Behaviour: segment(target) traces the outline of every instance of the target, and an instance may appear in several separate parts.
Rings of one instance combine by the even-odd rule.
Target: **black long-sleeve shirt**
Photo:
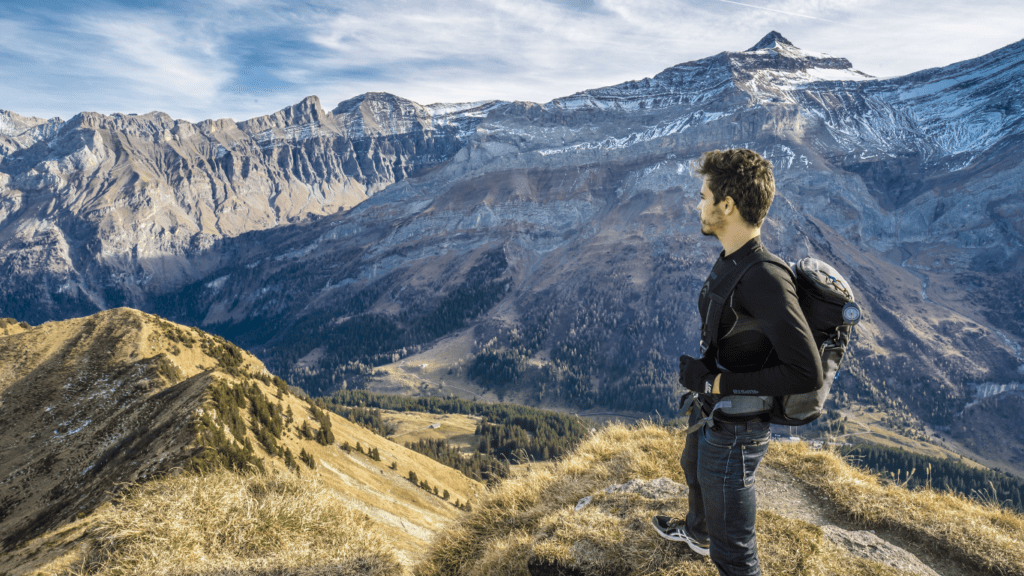
[[[762,262],[754,265],[746,272],[725,304],[720,320],[716,361],[729,372],[722,372],[719,389],[721,396],[733,394],[775,396],[805,393],[815,390],[821,385],[822,371],[820,357],[811,332],[800,308],[794,283],[790,274],[775,264]],[[754,250],[766,250],[758,236],[727,257],[722,254],[712,269],[712,277],[720,277]],[[710,300],[706,283],[699,300],[701,318],[706,318]]]

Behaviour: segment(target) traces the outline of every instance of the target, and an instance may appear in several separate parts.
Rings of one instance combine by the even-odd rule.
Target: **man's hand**
[[[688,389],[698,393],[712,393],[717,386],[717,374],[712,372],[706,364],[700,360],[684,355],[680,357],[680,373],[679,382]]]

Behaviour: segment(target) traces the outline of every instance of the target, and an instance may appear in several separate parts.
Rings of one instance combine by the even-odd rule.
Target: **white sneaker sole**
[[[656,519],[652,518],[652,523],[657,533],[664,539],[676,542],[685,542],[693,552],[705,557],[710,555],[710,551],[709,548],[700,547],[697,543],[685,534],[675,533],[671,534],[664,532],[661,526],[657,523]]]

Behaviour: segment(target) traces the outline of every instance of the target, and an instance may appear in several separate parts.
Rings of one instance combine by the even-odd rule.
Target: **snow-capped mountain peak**
[[[777,49],[781,46],[786,46],[790,48],[800,50],[777,31],[772,31],[751,48],[745,51],[750,52],[769,49]]]
[[[795,63],[786,63],[785,60],[792,60],[801,61],[796,66],[808,68],[823,68],[841,70],[849,70],[853,68],[849,60],[824,53],[814,52],[802,49],[796,46],[778,32],[772,31],[751,48],[739,54],[731,53],[734,58],[748,67],[752,64],[757,67],[764,67],[773,68],[777,67],[792,68]],[[780,56],[784,61],[780,63]]]
[[[584,91],[548,102],[544,108],[551,110],[595,109],[628,111],[657,109],[678,106],[702,108],[709,105],[714,109],[738,91],[758,102],[766,103],[795,102],[789,92],[796,88],[817,82],[854,81],[871,80],[872,76],[856,70],[848,59],[801,49],[776,31],[772,31],[751,48],[741,52],[724,52],[704,59],[678,64],[650,78]]]

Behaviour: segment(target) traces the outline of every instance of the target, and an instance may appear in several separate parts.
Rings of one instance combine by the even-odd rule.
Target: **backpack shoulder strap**
[[[771,253],[763,253],[760,261],[774,264],[785,270],[792,280],[796,281],[796,275],[792,266],[781,258]]]
[[[726,301],[744,275],[754,264],[764,261],[771,261],[766,254],[755,251],[737,263],[733,270],[722,276],[714,285],[709,294],[709,305],[702,323],[701,334],[701,352],[703,356],[708,350],[717,346],[719,324]]]
[[[754,265],[761,262],[771,263],[782,268],[795,280],[795,276],[791,267],[782,259],[766,251],[754,251],[738,263],[733,270],[723,276],[715,285],[709,293],[709,306],[702,323],[701,334],[701,354],[705,355],[708,350],[717,346],[719,324],[726,301],[746,272]]]

